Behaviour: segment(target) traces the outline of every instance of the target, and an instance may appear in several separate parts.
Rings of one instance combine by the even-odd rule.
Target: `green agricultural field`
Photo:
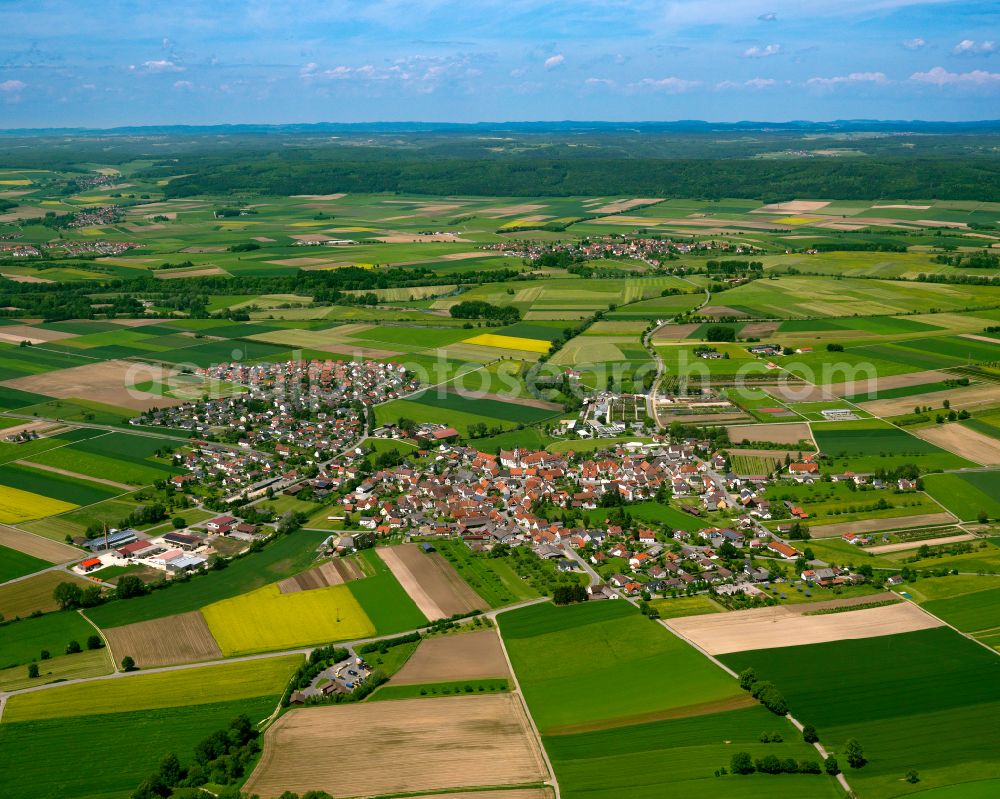
[[[728,769],[733,752],[748,752],[755,760],[767,755],[819,762],[819,755],[813,747],[805,744],[791,724],[757,705],[746,708],[575,734],[542,736],[559,781],[561,795],[569,799],[617,799],[625,795],[634,799],[660,799],[665,796],[681,796],[701,799],[736,796],[751,799],[805,799],[843,796],[835,779],[825,775],[741,775],[714,776],[722,768]],[[760,734],[781,733],[782,743],[760,743]],[[655,768],[636,768],[636,762],[655,763]]]
[[[4,546],[0,546],[0,583],[30,574],[50,567],[52,563]]]
[[[0,485],[9,486],[20,490],[27,491],[82,506],[100,502],[121,493],[120,489],[56,473],[48,470],[34,469],[21,464],[7,464],[0,467]]]
[[[371,576],[349,582],[346,586],[362,608],[374,627],[376,635],[383,636],[411,630],[425,625],[427,620],[382,560],[374,550],[369,549],[361,552],[358,556]]]
[[[301,654],[150,673],[137,672],[125,678],[98,680],[78,684],[55,687],[41,691],[17,694],[9,698],[3,718],[3,725],[26,721],[33,721],[110,713],[178,708],[227,700],[245,699],[280,694],[294,671],[303,660]]]
[[[271,695],[206,704],[202,703],[162,709],[78,716],[70,723],[57,719],[0,724],[0,767],[5,775],[4,795],[10,799],[126,799],[149,774],[155,771],[166,752],[176,752],[184,763],[189,760],[195,746],[210,734],[226,727],[233,718],[245,712],[254,721],[266,718],[273,710],[281,693],[268,685]],[[67,755],[80,750],[80,729],[100,730],[100,745],[110,752],[128,752],[128,757],[101,758],[82,769],[80,759]]]
[[[739,698],[738,683],[684,642],[639,614],[638,610],[627,602],[615,601],[558,607],[548,604],[535,605],[498,616],[502,636],[533,716],[543,733],[581,731],[662,718],[666,715],[695,715],[697,705]],[[609,690],[593,690],[601,686],[615,686]]]
[[[102,628],[113,627],[201,609],[208,604],[242,594],[305,570],[314,563],[317,548],[328,534],[322,531],[301,530],[289,535],[280,537],[267,544],[263,550],[234,560],[222,571],[208,573],[139,598],[112,602],[86,611],[89,618]]]
[[[965,460],[887,423],[875,420],[864,420],[856,422],[828,422],[812,424],[812,430],[820,450],[834,459],[833,471],[838,472],[849,469],[858,472],[871,472],[881,467],[889,469],[902,464],[915,463],[925,470],[934,471],[972,466],[971,462]]]
[[[945,627],[883,637],[721,655],[723,662],[738,671],[752,665],[759,678],[772,681],[787,699],[791,713],[802,722],[816,725],[824,745],[842,760],[845,741],[852,737],[861,742],[869,763],[861,770],[848,769],[847,778],[861,796],[884,799],[949,785],[1000,777],[1000,742],[989,732],[993,716],[1000,708],[1000,660],[993,653]],[[910,768],[919,771],[921,782],[912,786],[901,779]],[[863,664],[863,679],[859,679],[858,664]]]
[[[25,664],[0,670],[0,691],[13,691],[70,680],[83,679],[110,674],[115,670],[110,655],[106,647],[94,650],[85,649],[81,652],[70,654],[60,654],[65,650],[56,650],[50,658],[38,661],[39,676],[33,678],[28,676]],[[83,646],[86,641],[77,641]]]
[[[40,652],[44,649],[55,655],[62,653],[69,642],[74,639],[84,646],[87,638],[95,632],[93,627],[78,613],[71,611],[62,611],[0,624],[0,669],[31,662],[40,658]]]
[[[975,520],[983,513],[993,519],[1000,518],[1000,471],[994,472],[972,472],[928,475],[924,480],[925,490],[935,499],[959,518],[965,520]]]
[[[958,629],[977,637],[990,637],[991,641],[1000,631],[1000,587],[953,597],[928,601],[922,604],[924,608]]]

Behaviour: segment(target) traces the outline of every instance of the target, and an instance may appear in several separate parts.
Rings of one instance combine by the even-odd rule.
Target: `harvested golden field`
[[[918,515],[890,517],[812,526],[810,528],[810,535],[815,538],[825,538],[838,537],[848,532],[864,533],[906,528],[953,524],[958,520],[951,513],[944,512]]]
[[[278,585],[280,593],[284,594],[321,588],[342,584],[346,582],[362,578],[365,574],[356,560],[337,559],[322,564],[306,571],[280,581]]]
[[[957,410],[966,409],[974,410],[978,407],[988,407],[1000,404],[1000,385],[992,383],[963,388],[954,388],[941,391],[935,391],[920,395],[918,403],[913,396],[890,399],[879,399],[862,403],[858,406],[872,415],[885,417],[911,413],[915,404],[927,405],[936,408],[942,407],[945,400],[950,403],[950,407]],[[992,338],[991,343],[997,342]]]
[[[820,615],[803,615],[808,612],[826,607],[875,602],[897,597],[891,594],[862,597],[850,602],[806,603],[673,619],[664,622],[668,627],[712,655],[752,650],[883,636],[938,627],[942,622],[909,602]]]
[[[493,628],[465,633],[452,634],[423,640],[403,667],[392,679],[393,684],[416,684],[451,681],[509,677],[509,671],[497,632]]]
[[[0,615],[9,620],[16,616],[25,617],[36,611],[47,612],[57,610],[58,606],[52,595],[55,588],[60,582],[72,582],[84,587],[91,585],[90,581],[82,579],[61,571],[46,571],[30,577],[0,586]]]
[[[1000,465],[1000,448],[996,440],[963,425],[955,423],[917,429],[913,431],[915,435],[940,447],[981,465]]]
[[[121,360],[109,360],[7,380],[2,384],[23,391],[61,398],[81,397],[88,398],[99,397],[102,403],[135,410],[146,410],[150,408],[181,404],[181,400],[140,391],[131,386],[151,381],[157,384],[166,381],[169,370],[157,365]]]
[[[262,758],[244,788],[267,799],[287,791],[324,790],[336,797],[365,797],[448,790],[493,785],[508,787],[541,782],[549,777],[537,742],[532,733],[520,697],[509,694],[405,700],[297,709],[285,714],[266,733]],[[331,754],[341,750],[350,731],[350,757],[338,758]]]
[[[29,555],[54,563],[64,563],[81,557],[83,553],[74,547],[17,529],[0,524],[0,545],[17,550]]]
[[[140,668],[171,665],[222,658],[222,653],[200,612],[196,611],[102,630],[117,662],[127,655],[132,657]]]
[[[747,441],[766,441],[781,444],[796,444],[803,439],[811,440],[812,438],[809,426],[805,423],[792,422],[785,424],[734,425],[727,427],[730,439],[735,444]]]
[[[444,558],[437,553],[423,553],[417,544],[406,544],[392,547],[379,548],[377,552],[424,615],[431,621],[483,608],[486,604],[464,581]]]

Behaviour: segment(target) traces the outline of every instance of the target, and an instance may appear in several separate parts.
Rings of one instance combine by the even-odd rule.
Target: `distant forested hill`
[[[785,160],[605,158],[546,159],[537,157],[496,160],[439,159],[413,160],[313,160],[298,153],[296,159],[273,155],[262,159],[209,159],[193,168],[193,174],[172,181],[167,188],[168,196],[239,192],[281,195],[344,192],[395,192],[439,195],[568,196],[609,194],[664,197],[749,198],[773,201],[801,197],[849,199],[910,198],[994,201],[1000,194],[1000,159],[976,158],[819,159],[807,158]]]

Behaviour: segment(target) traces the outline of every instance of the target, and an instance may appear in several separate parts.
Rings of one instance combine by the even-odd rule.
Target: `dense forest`
[[[266,159],[208,159],[192,174],[173,180],[166,189],[171,197],[233,192],[272,195],[386,192],[439,195],[544,196],[624,195],[707,198],[749,198],[772,202],[801,197],[833,197],[847,199],[907,198],[989,200],[1000,196],[1000,159],[758,160],[565,159],[518,158],[501,160],[322,161],[304,158],[300,152],[293,157],[275,154]]]

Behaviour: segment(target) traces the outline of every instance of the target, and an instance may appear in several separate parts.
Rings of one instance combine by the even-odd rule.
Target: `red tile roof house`
[[[767,544],[767,549],[768,549],[780,555],[786,559],[795,559],[799,556],[799,552],[792,547],[781,542],[774,541]]]
[[[205,525],[208,530],[215,531],[220,531],[225,528],[227,529],[239,520],[235,518],[236,517],[225,515],[209,520]]]

